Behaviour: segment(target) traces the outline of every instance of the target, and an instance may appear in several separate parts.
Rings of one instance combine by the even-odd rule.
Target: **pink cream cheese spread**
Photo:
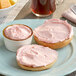
[[[46,20],[43,25],[40,26],[34,30],[34,36],[35,36],[41,41],[43,41],[47,43],[55,43],[63,41],[72,37],[73,33],[73,30],[71,25],[66,22],[68,21],[64,21],[57,19],[48,19],[50,20]]]
[[[27,45],[23,46],[17,50],[17,57],[16,55],[17,61],[19,61],[20,64],[27,66],[36,67],[45,66],[49,64],[50,64],[56,60],[57,60],[58,54],[55,50],[50,49],[49,47],[45,47],[40,45]]]
[[[15,40],[20,40],[28,38],[31,34],[32,30],[28,27],[22,24],[13,24],[15,25],[8,26],[4,31],[5,36],[8,38]]]

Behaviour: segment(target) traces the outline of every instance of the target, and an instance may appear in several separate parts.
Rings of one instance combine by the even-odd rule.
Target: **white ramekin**
[[[10,39],[5,36],[4,31],[8,26],[3,30],[4,41],[6,48],[10,51],[16,52],[18,48],[19,48],[24,45],[27,45],[32,43],[33,32],[31,28],[29,27],[31,31],[31,35],[26,39],[20,40],[14,40]],[[10,25],[9,24],[9,26],[10,26]],[[27,27],[28,27],[28,26],[27,25]]]

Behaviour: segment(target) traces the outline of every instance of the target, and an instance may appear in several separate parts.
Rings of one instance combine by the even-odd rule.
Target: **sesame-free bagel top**
[[[27,45],[23,46],[17,50],[17,54],[16,58],[19,63],[25,66],[32,67],[39,67],[48,65],[52,63],[57,60],[58,54],[55,50],[50,49],[49,47],[45,47],[40,45],[32,44],[34,45]]]
[[[72,37],[73,33],[73,31],[72,26],[65,21],[64,21],[57,19],[48,19],[50,20],[46,20],[43,25],[39,26],[40,27],[35,28],[34,32],[34,36],[35,36],[41,41],[43,41],[47,43],[55,43],[63,41]]]

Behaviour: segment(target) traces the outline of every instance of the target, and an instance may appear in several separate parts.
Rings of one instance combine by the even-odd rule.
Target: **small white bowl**
[[[15,8],[16,4],[15,2],[15,4],[7,8],[1,9],[0,10],[0,17],[3,17],[8,15],[9,11],[11,11],[14,6]]]
[[[31,35],[29,35],[29,37],[25,39],[22,40],[13,40],[13,39],[11,39],[5,36],[4,31],[8,26],[3,30],[4,42],[7,49],[10,51],[16,52],[18,48],[19,48],[24,45],[31,44],[32,43],[33,32],[31,28],[27,26],[27,27],[30,28],[31,31]],[[9,25],[10,27],[11,25]],[[26,25],[25,26],[26,26]]]

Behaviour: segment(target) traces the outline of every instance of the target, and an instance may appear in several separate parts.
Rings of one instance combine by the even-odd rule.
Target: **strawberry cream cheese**
[[[34,36],[35,36],[41,41],[43,41],[49,43],[55,43],[63,41],[72,37],[73,33],[73,30],[71,25],[66,22],[68,21],[64,21],[57,19],[48,19],[50,20],[46,20],[43,25],[40,26],[34,30]]]
[[[31,29],[26,26],[22,24],[13,24],[15,25],[8,26],[4,31],[4,35],[8,38],[14,40],[21,40],[26,39],[30,36],[32,32]]]
[[[19,63],[26,66],[37,67],[45,66],[52,63],[56,60],[57,60],[58,54],[55,50],[50,49],[50,48],[38,45],[26,45],[22,47],[17,50],[17,54],[16,58]]]

